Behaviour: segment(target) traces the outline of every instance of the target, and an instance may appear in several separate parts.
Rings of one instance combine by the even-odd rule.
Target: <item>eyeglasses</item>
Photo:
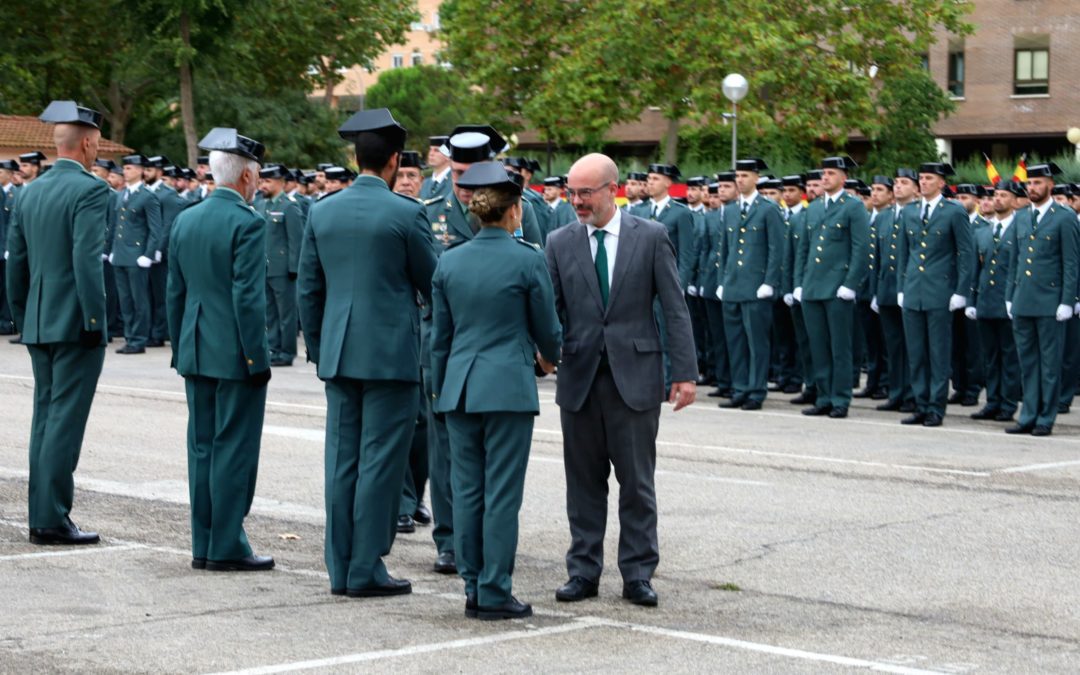
[[[602,191],[609,187],[612,184],[609,182],[595,188],[582,188],[580,189],[566,188],[565,192],[567,199],[572,199],[576,196],[584,200],[589,199],[594,194]]]

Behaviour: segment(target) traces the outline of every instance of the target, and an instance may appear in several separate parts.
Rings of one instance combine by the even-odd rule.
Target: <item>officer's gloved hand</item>
[[[977,312],[975,307],[970,306],[965,308],[964,313],[966,318],[970,320],[977,320]]]
[[[160,250],[156,251],[155,250],[154,258],[154,262],[156,263],[160,263],[162,259],[162,253]]]
[[[1069,320],[1073,315],[1073,307],[1066,304],[1060,304],[1056,311],[1056,317],[1057,321],[1061,322]]]
[[[767,284],[763,284],[756,290],[756,297],[759,299],[765,299],[772,298],[774,294],[774,290],[772,286]]]
[[[897,295],[897,301],[898,307],[903,308],[904,304],[903,299],[904,301],[904,293],[900,292]]]
[[[143,268],[149,268],[154,264],[151,258],[144,256],[139,256],[136,261],[138,267]]]
[[[870,307],[872,311],[876,314],[880,314],[880,307],[877,300],[876,296],[873,296],[870,303]]]
[[[716,295],[717,299],[722,301],[723,297],[723,288],[722,286],[718,286],[716,291]]]
[[[687,294],[692,297],[699,297],[699,291],[696,286],[687,286]]]
[[[114,257],[112,253],[111,253],[107,255],[107,261],[111,264],[113,264]]]
[[[965,307],[967,303],[966,298],[963,296],[958,294],[954,294],[950,297],[949,306],[949,311],[951,312]]]
[[[102,253],[101,259],[104,263],[105,262],[109,261],[110,256],[107,254]]]
[[[1074,316],[1080,316],[1080,302],[1078,302],[1074,307]]]
[[[287,278],[291,281],[296,281],[298,277],[298,273],[294,272],[288,272],[287,274]]]
[[[793,290],[793,298],[796,302],[801,303],[802,299],[802,287],[798,287]]]
[[[793,293],[786,293],[783,297],[784,304],[791,308],[795,303]]]
[[[248,375],[247,380],[248,383],[257,388],[265,387],[271,379],[271,369],[267,368],[266,370],[251,374]]]
[[[836,298],[846,301],[851,301],[855,300],[856,296],[856,292],[852,289],[848,288],[844,286],[840,286],[836,293]]]
[[[1013,303],[1010,301],[1006,301],[1006,312],[1009,319],[1013,319],[1012,311],[1012,307]]]
[[[90,349],[101,346],[103,335],[103,331],[90,331],[80,330],[79,343],[83,348]]]

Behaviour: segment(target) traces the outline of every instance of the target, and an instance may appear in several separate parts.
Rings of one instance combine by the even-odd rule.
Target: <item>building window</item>
[[[929,53],[921,53],[919,56],[920,62],[920,66],[925,70],[929,71],[930,67]]]
[[[1019,95],[1048,94],[1049,49],[1016,49],[1015,54],[1014,94]]]
[[[399,54],[393,54],[392,57],[392,68],[399,68],[403,67],[404,63],[404,59],[403,55]]]
[[[411,56],[411,65],[418,66],[423,64],[423,58],[422,54],[418,51],[414,51]]]
[[[949,53],[948,72],[948,91],[954,97],[960,98],[964,96],[965,66],[965,55],[963,51],[953,51]]]

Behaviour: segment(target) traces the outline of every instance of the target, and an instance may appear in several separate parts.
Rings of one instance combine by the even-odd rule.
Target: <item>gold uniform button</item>
[[[737,265],[740,266],[744,265],[743,264],[743,261],[739,260],[741,261],[737,261]]]
[[[1032,272],[1030,270],[1026,270],[1025,272],[1026,276],[1032,276]]]
[[[745,243],[743,238],[740,238],[738,241],[739,244],[743,244]]]
[[[926,257],[925,254],[919,254],[919,256],[921,260],[925,260]]]
[[[895,267],[891,265],[889,267],[889,271],[895,271]]]
[[[991,286],[995,285],[995,281],[994,280],[990,280],[989,283]]]
[[[746,228],[745,227],[741,227],[743,228],[740,228],[740,233],[744,233],[746,232]]]
[[[991,259],[991,265],[996,265],[996,259]]]
[[[897,248],[896,244],[891,244],[891,249],[894,250]]]
[[[824,237],[823,235],[819,235],[819,240],[824,241]]]
[[[1028,264],[1032,264],[1032,260],[1031,258],[1027,258],[1026,260]]]
[[[92,325],[97,323],[95,318],[91,318],[90,322]]]
[[[1034,235],[1030,235],[1030,239],[1033,240],[1035,240],[1036,236],[1033,234]]]
[[[920,265],[918,268],[918,269],[920,272],[924,272],[925,271],[924,267]]]
[[[922,248],[926,248],[927,246],[926,242],[921,242],[920,244]]]
[[[819,258],[815,258],[815,262],[819,264],[821,263],[821,259]]]
[[[994,270],[990,270],[990,275],[995,275],[995,271]]]
[[[254,362],[252,359],[248,359],[247,362],[247,363],[249,366],[254,364]]]
[[[891,260],[895,260],[895,255],[890,255],[889,258]]]
[[[1034,252],[1034,248],[1029,246],[1028,249],[1029,252]]]
[[[818,247],[817,245],[817,251],[821,252],[823,251],[823,247],[819,245]]]
[[[736,252],[740,255],[742,255],[744,250],[740,249]]]

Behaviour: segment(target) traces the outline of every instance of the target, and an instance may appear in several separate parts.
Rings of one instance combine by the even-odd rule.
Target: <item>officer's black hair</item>
[[[394,153],[400,152],[401,148],[394,147],[382,136],[375,133],[365,132],[357,135],[354,142],[358,165],[361,171],[366,170],[377,172],[382,171],[386,166]]]

